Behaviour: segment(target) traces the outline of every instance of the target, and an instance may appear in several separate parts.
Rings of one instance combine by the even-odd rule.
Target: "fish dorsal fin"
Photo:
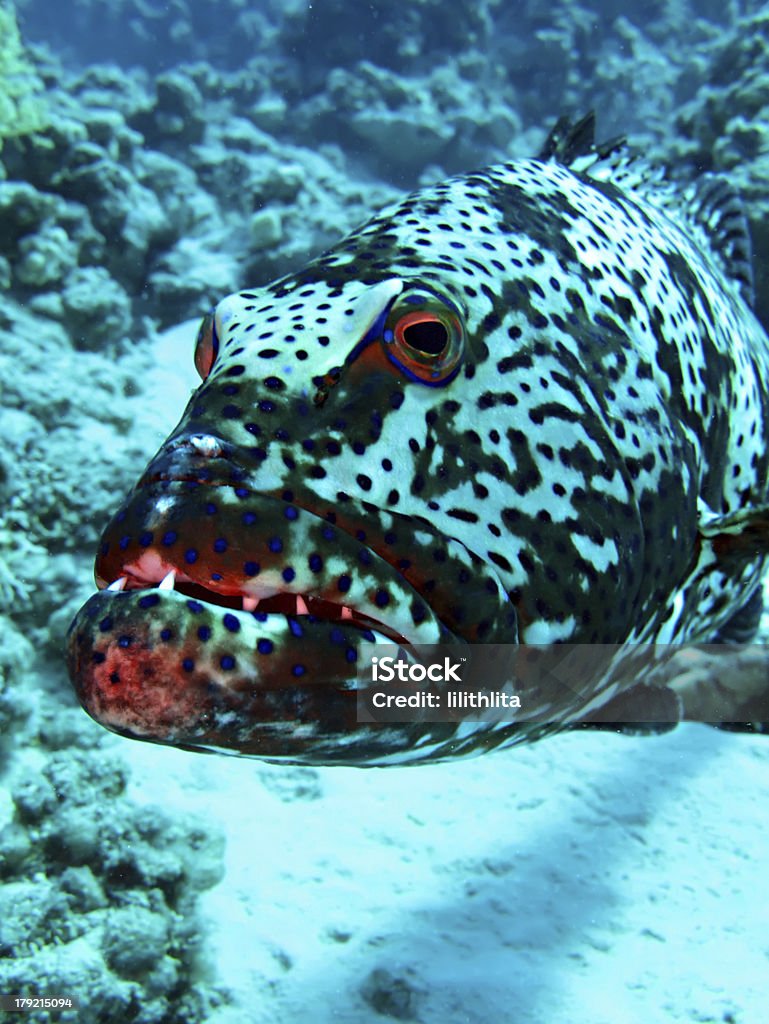
[[[595,115],[592,111],[578,121],[572,122],[566,117],[559,118],[539,154],[540,159],[558,161],[577,173],[586,175],[593,180],[611,183],[631,197],[635,195],[661,210],[693,234],[703,250],[711,252],[724,274],[736,282],[743,298],[750,307],[755,303],[749,227],[743,203],[739,195],[726,179],[716,174],[705,174],[690,183],[671,182],[663,168],[652,164],[632,150],[622,135],[596,146],[594,139]]]
[[[725,178],[715,174],[705,174],[686,187],[683,193],[687,214],[691,222],[702,230],[712,251],[716,256],[727,275],[737,282],[743,298],[749,306],[753,308],[755,297],[751,254],[752,248],[748,222],[743,202],[739,194]]]
[[[572,122],[568,116],[561,116],[551,130],[543,146],[538,155],[538,159],[543,160],[553,159],[567,166],[571,166],[576,158],[592,153],[594,149],[595,129],[595,112],[591,110],[577,122]]]
[[[541,160],[555,160],[579,174],[587,174],[595,180],[609,181],[626,191],[641,191],[648,185],[656,186],[665,178],[662,171],[640,159],[631,151],[624,136],[618,136],[600,144],[595,144],[595,112],[591,111],[578,121],[573,122],[567,117],[561,117],[553,127],[537,157]]]
[[[560,117],[551,130],[538,156],[539,160],[554,160],[580,173],[585,171],[592,166],[626,144],[624,136],[620,136],[599,145],[595,144],[595,112],[591,110],[578,121],[572,122],[568,116]]]

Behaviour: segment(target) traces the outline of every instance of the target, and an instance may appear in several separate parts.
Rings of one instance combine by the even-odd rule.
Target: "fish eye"
[[[403,316],[396,325],[395,333],[400,343],[425,355],[441,356],[450,342],[450,332],[445,323],[432,313],[414,313]]]
[[[431,386],[439,386],[448,383],[456,374],[464,352],[465,334],[463,322],[458,310],[450,300],[426,291],[401,294],[393,304],[385,320],[382,335],[383,344],[388,358],[411,378]]]
[[[214,364],[219,350],[219,342],[215,324],[215,313],[212,309],[202,320],[196,339],[194,355],[194,364],[202,380],[206,380],[209,375]]]

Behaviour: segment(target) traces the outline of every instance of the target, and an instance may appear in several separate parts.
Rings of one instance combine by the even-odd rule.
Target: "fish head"
[[[379,764],[417,762],[437,750],[456,751],[458,723],[413,722],[379,727],[359,723],[355,705],[366,649],[383,643],[403,652],[423,644],[516,643],[517,613],[499,571],[476,536],[487,527],[472,510],[479,464],[461,450],[473,410],[460,415],[488,350],[468,299],[433,267],[428,274],[381,259],[382,226],[370,238],[354,238],[298,273],[264,288],[228,296],[203,320],[195,346],[195,363],[202,380],[180,421],[103,533],[95,570],[98,591],[73,622],[69,643],[70,673],[84,708],[103,725],[125,735],[181,746],[305,764]],[[361,274],[367,260],[388,265]]]

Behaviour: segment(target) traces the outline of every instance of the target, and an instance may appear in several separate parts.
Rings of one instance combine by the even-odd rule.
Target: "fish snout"
[[[147,466],[138,483],[138,488],[169,480],[196,482],[204,484],[218,483],[236,485],[244,479],[246,472],[235,463],[236,445],[212,434],[198,431],[175,436],[167,441]]]

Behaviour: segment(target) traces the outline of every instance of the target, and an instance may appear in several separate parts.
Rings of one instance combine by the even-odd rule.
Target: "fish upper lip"
[[[96,578],[101,590],[125,576],[130,589],[156,585],[174,568],[178,583],[203,586],[200,598],[222,605],[231,597],[264,599],[283,594],[324,601],[316,608],[333,622],[333,608],[350,608],[362,622],[380,624],[393,639],[411,644],[490,642],[490,637],[517,635],[518,613],[492,565],[457,538],[445,535],[420,516],[401,516],[404,531],[395,547],[387,539],[390,519],[378,520],[373,532],[362,528],[369,507],[351,502],[342,516],[323,511],[328,501],[300,488],[296,494],[283,479],[259,480],[257,486],[239,470],[237,481],[225,478],[201,479],[194,464],[163,465],[157,462],[153,473],[146,472],[102,536],[102,550],[97,558]],[[298,557],[297,572],[288,577],[271,553],[255,560],[253,574],[237,559],[252,557],[236,543],[230,546],[227,556],[213,555],[208,547],[199,554],[189,519],[190,503],[203,519],[216,513],[218,503],[208,488],[229,488],[245,512],[257,513],[261,526],[254,526],[251,538],[265,549],[269,535],[262,528],[280,520],[283,537],[294,534],[293,554]],[[352,578],[353,586],[337,587],[334,574],[309,572],[303,560],[304,547],[297,548],[292,514],[283,522],[281,506],[306,516],[304,541],[323,550],[330,540],[340,573]],[[452,597],[454,592],[437,590],[437,601],[431,597],[435,586],[433,561],[447,562],[460,584],[475,574],[471,600]],[[437,544],[443,557],[413,558],[420,530],[428,532],[427,553]],[[174,547],[178,529],[180,537],[192,541],[193,558],[182,557]],[[269,541],[270,552],[282,551]],[[315,533],[322,526],[323,540]],[[165,531],[174,538],[165,542]],[[229,524],[239,531],[234,519]]]
[[[257,599],[256,604],[251,604],[252,595],[243,588],[225,587],[215,590],[188,566],[182,567],[164,555],[164,568],[138,574],[124,562],[110,580],[96,574],[96,584],[101,593],[109,589],[150,590],[161,586],[168,579],[170,567],[174,577],[170,585],[164,588],[210,604],[248,613],[257,610],[269,614],[311,616],[320,621],[337,621],[353,628],[374,630],[403,646],[427,642],[416,636],[409,639],[383,619],[358,609],[354,603],[336,602],[308,591],[300,591],[279,587],[271,590],[270,594]],[[180,473],[159,472],[141,477],[135,491],[175,484],[193,483],[205,487],[236,489],[239,485],[255,494],[286,505],[291,504],[322,522],[327,521],[308,504],[294,496],[290,502],[281,495],[249,486],[248,481],[216,480],[202,480],[193,472]],[[351,531],[334,522],[334,528],[384,562],[396,577],[407,582],[400,571],[380,551],[361,541]],[[298,597],[306,604],[306,610],[295,605]],[[441,642],[453,642],[450,633]],[[115,586],[121,579],[125,581],[119,588]]]
[[[241,486],[250,487],[248,469],[239,465],[233,457],[236,451],[235,446],[221,437],[205,432],[200,431],[181,435],[167,441],[145,469],[136,485],[136,490],[161,482],[192,482],[213,486]]]
[[[150,474],[146,473],[141,477],[137,485],[137,489],[151,486],[158,483],[196,483],[204,486],[219,487],[230,487],[234,488],[240,486],[255,490],[250,483],[245,472],[241,475],[240,470],[234,474],[235,479],[229,479],[215,478],[214,473],[210,468],[212,462],[227,461],[216,459],[201,460],[201,467],[199,471],[191,470],[179,473],[161,470],[157,470]]]

